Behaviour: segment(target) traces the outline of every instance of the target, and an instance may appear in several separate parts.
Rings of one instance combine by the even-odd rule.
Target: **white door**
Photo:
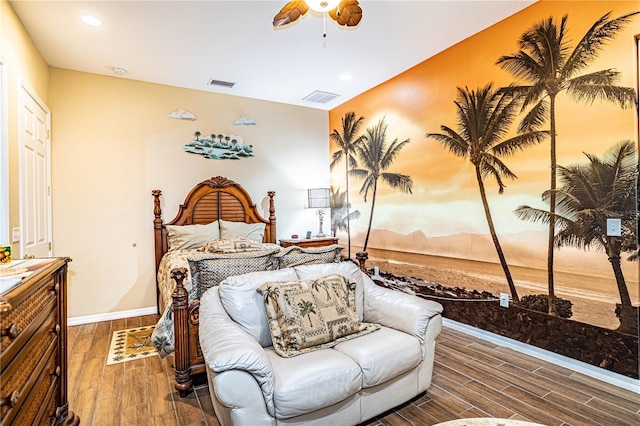
[[[20,88],[19,105],[20,191],[20,227],[21,231],[20,244],[22,257],[48,257],[52,256],[51,239],[50,167],[50,119],[49,110],[33,91],[23,83]]]

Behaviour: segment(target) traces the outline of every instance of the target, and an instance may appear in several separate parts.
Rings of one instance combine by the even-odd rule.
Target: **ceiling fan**
[[[287,3],[273,19],[273,24],[274,28],[280,27],[294,22],[307,13],[311,9],[317,12],[321,12],[326,18],[326,14],[340,26],[354,27],[358,25],[362,17],[362,11],[357,0],[292,0]],[[326,38],[326,31],[324,35]]]

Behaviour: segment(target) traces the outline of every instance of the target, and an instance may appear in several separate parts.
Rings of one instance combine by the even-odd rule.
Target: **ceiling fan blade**
[[[296,21],[303,15],[308,12],[309,8],[306,2],[302,0],[292,0],[284,6],[278,14],[274,17],[273,22],[273,26],[276,27],[283,26]]]
[[[345,25],[349,27],[357,26],[360,21],[362,17],[362,11],[357,0],[342,0],[338,7],[328,12],[330,17],[334,20],[340,25]]]

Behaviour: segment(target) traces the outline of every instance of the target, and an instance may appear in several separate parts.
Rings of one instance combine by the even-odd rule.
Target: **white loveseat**
[[[308,265],[271,271],[252,273],[228,278],[217,287],[210,288],[201,298],[200,313],[200,342],[206,363],[211,397],[220,425],[355,425],[397,406],[424,392],[430,386],[434,359],[435,339],[440,332],[442,324],[440,304],[378,286],[352,262]],[[288,358],[279,356],[273,349],[262,297],[256,290],[264,281],[289,281],[322,277],[337,273],[356,282],[356,310],[360,320],[381,325],[379,330],[336,344],[333,348],[314,351]]]

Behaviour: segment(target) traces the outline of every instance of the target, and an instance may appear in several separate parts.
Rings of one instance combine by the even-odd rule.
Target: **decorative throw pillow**
[[[212,253],[234,253],[265,250],[265,246],[263,244],[247,238],[227,238],[223,239],[219,239],[208,242],[200,251]]]
[[[252,336],[264,347],[272,346],[271,336],[262,296],[256,289],[266,281],[296,281],[298,277],[292,268],[267,271],[261,271],[228,277],[219,284],[219,295],[221,303],[231,319]]]
[[[231,276],[244,274],[250,272],[270,270],[276,269],[276,264],[272,256],[280,250],[277,247],[259,251],[235,253],[202,253],[196,252],[188,257],[192,285],[195,289],[194,293],[197,300],[208,289],[219,284],[224,279]]]
[[[375,331],[380,327],[376,324],[360,323],[355,308],[355,283],[339,275],[331,275],[311,280],[304,280],[284,282],[265,282],[257,290],[262,293],[274,349],[282,357],[291,357],[315,350],[329,348],[342,341]]]
[[[343,246],[335,244],[330,246],[304,248],[297,246],[290,246],[284,249],[277,255],[275,257],[278,263],[278,268],[296,267],[294,266],[313,264],[320,264],[340,262],[341,257],[341,253]]]
[[[247,238],[261,243],[263,240],[266,223],[253,223],[249,224],[242,222],[232,222],[223,220],[219,220],[220,224],[220,238],[226,239],[229,238]]]
[[[210,241],[220,238],[220,234],[219,221],[215,221],[205,225],[185,225],[181,226],[171,225],[166,225],[168,240],[168,251],[178,250],[199,249],[206,245]]]

